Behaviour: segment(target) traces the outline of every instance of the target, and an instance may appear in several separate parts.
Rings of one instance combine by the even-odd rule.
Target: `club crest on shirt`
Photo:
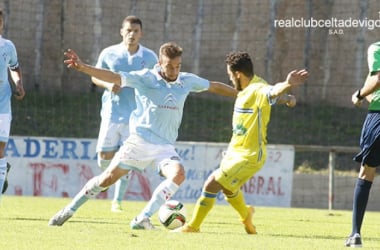
[[[247,131],[247,127],[246,129],[242,124],[237,124],[233,129],[233,133],[237,135],[245,135]]]

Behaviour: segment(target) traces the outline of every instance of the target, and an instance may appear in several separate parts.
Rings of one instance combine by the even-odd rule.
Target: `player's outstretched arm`
[[[226,84],[220,82],[214,81],[210,81],[210,85],[208,91],[213,93],[225,96],[236,97],[238,92],[237,90],[230,86]]]
[[[104,69],[97,68],[82,62],[77,54],[72,50],[70,49],[63,53],[66,58],[65,58],[64,62],[67,66],[69,68],[74,69],[80,72],[82,72],[93,77],[95,77],[103,81],[110,82],[120,85],[121,85],[121,78],[120,74]]]
[[[296,106],[296,97],[293,95],[288,94],[284,94],[280,96],[279,96],[276,103],[279,104],[284,104],[289,107],[292,108]]]
[[[270,93],[271,98],[275,98],[284,94],[291,89],[291,88],[296,87],[304,83],[308,77],[308,72],[304,69],[300,70],[294,70],[290,72],[287,76],[286,80],[283,82],[278,83],[274,85]]]
[[[116,94],[120,92],[121,88],[121,85],[116,84],[100,80],[98,78],[92,77],[91,79],[93,83],[97,86],[102,88],[107,89],[111,92],[116,93]]]

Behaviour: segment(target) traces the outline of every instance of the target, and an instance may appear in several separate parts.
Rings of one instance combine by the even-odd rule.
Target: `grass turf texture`
[[[129,222],[144,206],[145,202],[124,201],[123,206],[126,210],[122,213],[110,213],[110,200],[92,200],[88,202],[62,227],[48,227],[47,223],[51,216],[68,203],[70,199],[31,197],[3,196],[0,207],[0,249],[36,249],[40,250],[47,249],[113,249],[182,249],[326,249],[345,249],[344,241],[351,228],[351,211],[335,211],[308,209],[288,208],[256,207],[254,222],[258,231],[258,235],[247,235],[237,218],[237,214],[230,206],[220,205],[215,206],[205,221],[199,234],[191,234],[171,233],[159,224],[157,216],[153,217],[152,222],[160,229],[155,231],[142,231],[130,230]],[[378,249],[380,245],[379,226],[380,212],[367,212],[362,230],[363,248],[368,249]],[[188,211],[188,217],[192,214],[193,204],[185,204]]]

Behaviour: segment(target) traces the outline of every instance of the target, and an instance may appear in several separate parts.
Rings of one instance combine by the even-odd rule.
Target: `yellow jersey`
[[[228,147],[228,153],[237,153],[251,161],[251,160],[256,162],[265,160],[266,156],[266,147],[267,141],[266,137],[267,133],[267,126],[270,119],[271,107],[276,101],[270,99],[269,94],[272,87],[264,80],[259,77],[255,76],[246,88],[239,92],[235,103],[232,121],[233,131],[232,137]]]

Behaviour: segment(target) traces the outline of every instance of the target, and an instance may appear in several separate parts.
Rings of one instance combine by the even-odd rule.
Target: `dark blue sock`
[[[365,212],[369,197],[370,190],[371,188],[372,182],[362,179],[358,178],[356,184],[354,192],[353,203],[352,231],[352,235],[356,233],[360,234],[360,232]]]

